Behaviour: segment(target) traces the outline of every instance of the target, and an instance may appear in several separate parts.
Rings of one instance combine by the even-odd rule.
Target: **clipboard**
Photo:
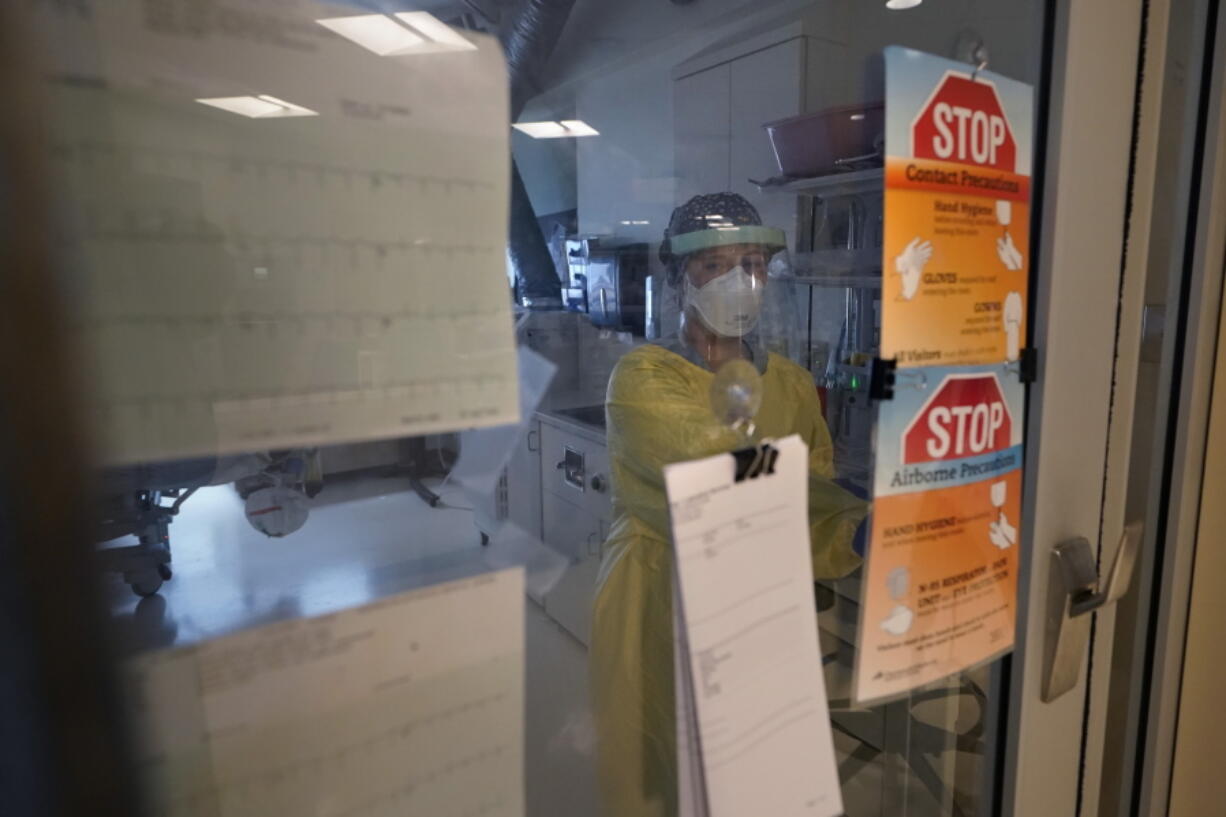
[[[808,450],[796,435],[704,459],[665,467],[674,543],[674,615],[679,813],[683,817],[728,817],[749,813],[768,813],[775,817],[839,817],[843,810],[818,645],[816,611],[813,603],[808,524]]]

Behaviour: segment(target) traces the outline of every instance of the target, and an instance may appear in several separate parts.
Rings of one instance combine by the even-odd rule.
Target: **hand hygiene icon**
[[[933,247],[931,241],[925,240],[917,236],[908,244],[904,250],[895,260],[895,270],[901,276],[902,288],[902,299],[911,300],[917,293],[924,268],[933,255]]]
[[[1004,511],[1004,507],[1007,497],[1007,482],[1001,481],[992,484],[990,488],[990,498],[993,506],[998,509],[998,519],[989,524],[989,539],[992,544],[1002,550],[1016,544],[1017,538],[1017,527],[1010,524]]]

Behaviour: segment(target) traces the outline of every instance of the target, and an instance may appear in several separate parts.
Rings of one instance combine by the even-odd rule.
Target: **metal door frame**
[[[1001,808],[1007,816],[1095,814],[1098,801],[1082,802],[1098,790],[1104,717],[1099,699],[1105,702],[1107,674],[1091,668],[1109,666],[1113,614],[1109,609],[1096,613],[1091,647],[1076,688],[1050,703],[1041,703],[1048,609],[1057,580],[1050,551],[1057,543],[1081,535],[1095,543],[1100,565],[1109,564],[1124,527],[1125,479],[1108,479],[1128,457],[1140,334],[1143,277],[1126,263],[1127,204],[1135,173],[1134,140],[1144,139],[1137,113],[1145,6],[1141,0],[1053,0],[1048,6],[1044,44],[1049,50],[1040,98],[1040,128],[1045,128],[1038,158],[1035,222],[1040,226],[1032,256],[1038,259],[1030,306],[1033,344],[1038,351],[1038,376],[1028,399],[1024,529],[1026,549],[1019,579],[1017,651],[1011,665]]]
[[[1134,680],[1142,685],[1141,735],[1134,767],[1134,813],[1140,817],[1166,815],[1168,810],[1193,565],[1199,519],[1209,417],[1226,260],[1226,12],[1216,0],[1201,0],[1190,10],[1196,23],[1210,34],[1204,51],[1188,55],[1190,79],[1197,83],[1201,102],[1189,129],[1190,154],[1188,180],[1189,223],[1187,240],[1177,245],[1170,303],[1179,306],[1178,318],[1167,323],[1180,329],[1164,339],[1163,369],[1170,377],[1170,406],[1164,423],[1157,426],[1165,467],[1161,483],[1150,495],[1161,543],[1150,583],[1141,590],[1153,597],[1145,677]]]

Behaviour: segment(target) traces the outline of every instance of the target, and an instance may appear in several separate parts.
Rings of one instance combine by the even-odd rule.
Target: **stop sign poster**
[[[1008,363],[992,365],[924,368],[899,379],[894,398],[879,404],[871,534],[862,589],[860,638],[855,679],[856,699],[863,702],[894,696],[997,657],[1013,647],[1021,508],[1024,387]]]
[[[970,66],[899,47],[886,48],[886,132],[881,357],[896,360],[900,367],[989,363],[1017,359],[1024,338],[1029,257],[1030,184],[1033,119],[1032,87],[986,71],[975,73]]]

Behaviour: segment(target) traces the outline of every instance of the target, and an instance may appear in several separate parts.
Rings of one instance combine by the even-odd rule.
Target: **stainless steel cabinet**
[[[602,432],[595,427],[542,415],[540,426],[540,462],[542,541],[568,558],[570,566],[558,583],[544,598],[546,613],[584,644],[588,643],[592,606],[604,539],[608,534],[612,512],[609,490],[608,456]]]
[[[608,454],[603,432],[583,424],[543,419],[541,423],[541,476],[542,490],[556,495],[596,516],[608,518],[611,514]]]
[[[543,539],[541,488],[541,441],[540,422],[534,419],[529,423],[527,433],[518,441],[506,468],[508,507],[508,516],[511,522],[537,539]]]
[[[606,522],[551,492],[546,492],[543,497],[546,543],[562,551],[570,561],[570,565],[559,581],[544,598],[545,612],[584,644],[588,643],[592,604],[602,545],[607,528]]]

